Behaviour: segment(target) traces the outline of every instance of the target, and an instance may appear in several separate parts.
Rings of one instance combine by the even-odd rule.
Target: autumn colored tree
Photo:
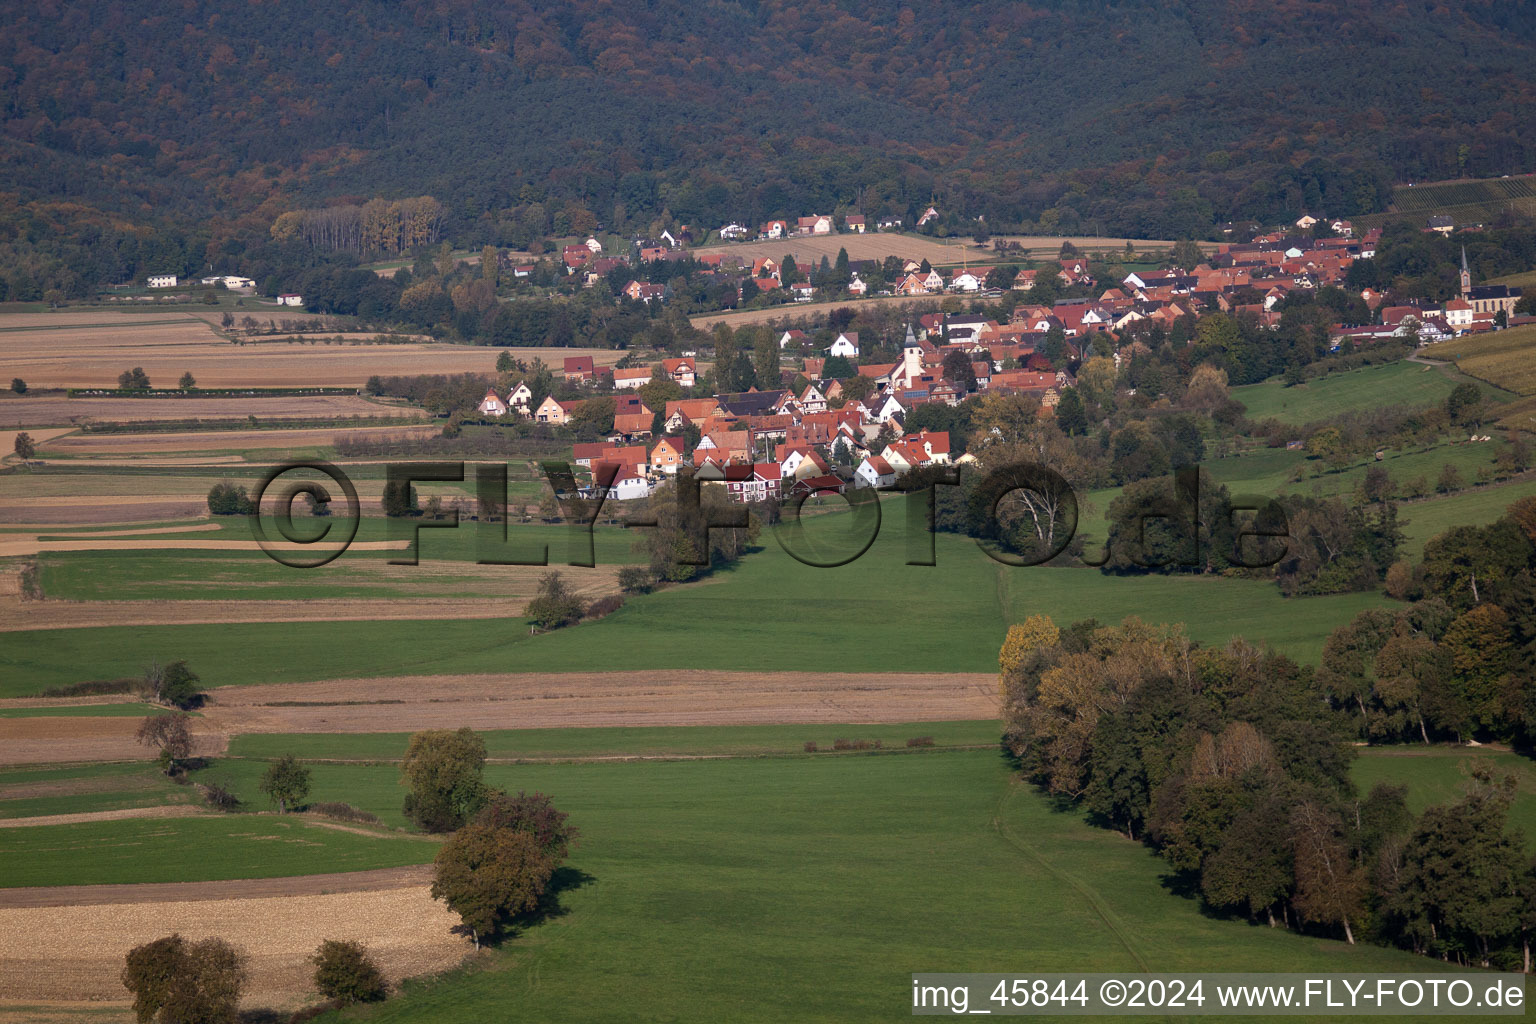
[[[159,763],[167,774],[175,774],[179,762],[190,757],[193,747],[193,742],[189,726],[190,715],[180,710],[172,713],[151,715],[143,719],[135,733],[135,738],[141,744],[159,749]]]
[[[460,918],[478,950],[483,938],[493,936],[515,918],[536,908],[546,890],[556,866],[533,833],[476,821],[458,830],[441,848],[434,860],[434,880],[430,889],[432,897],[444,901]]]
[[[248,977],[245,955],[224,940],[212,938],[192,943],[175,934],[133,948],[127,953],[120,981],[133,996],[133,1008],[138,1024],[237,1024],[241,991]]]
[[[1310,800],[1304,800],[1294,807],[1291,816],[1296,885],[1293,903],[1303,920],[1342,927],[1347,942],[1352,945],[1355,941],[1351,920],[1359,921],[1364,909],[1366,888],[1364,876],[1352,862],[1342,834],[1342,824],[1336,815]]]

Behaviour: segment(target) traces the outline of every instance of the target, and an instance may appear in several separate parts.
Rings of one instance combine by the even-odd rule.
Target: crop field
[[[1433,214],[1449,214],[1460,224],[1492,220],[1502,213],[1509,212],[1531,214],[1536,212],[1536,176],[1518,175],[1506,178],[1472,179],[1394,187],[1392,208],[1398,214],[1417,214],[1421,220]],[[1356,224],[1371,225],[1391,217],[1387,214],[1355,218]]]
[[[164,397],[148,399],[84,397],[69,398],[62,395],[15,396],[7,392],[0,396],[0,428],[27,428],[37,426],[66,426],[87,423],[113,423],[197,420],[247,420],[254,415],[258,420],[379,418],[416,419],[424,417],[422,410],[346,395],[221,398],[216,399]],[[347,426],[338,430],[358,429]]]
[[[441,432],[438,426],[394,426],[185,432],[71,434],[38,444],[41,458],[96,456],[161,455],[172,453],[237,452],[272,449],[289,450],[330,447],[339,434],[388,440],[430,437]]]
[[[1522,326],[1503,331],[1452,339],[1434,344],[1423,350],[1423,354],[1432,358],[1453,360],[1462,372],[1521,395],[1536,395],[1536,326]]]
[[[1442,403],[1456,384],[1433,367],[1403,361],[1383,365],[1336,373],[1305,384],[1287,387],[1279,379],[1232,388],[1232,397],[1244,405],[1250,420],[1276,419],[1299,426],[1343,413],[1381,407],[1412,408]]]
[[[361,386],[369,376],[438,373],[491,372],[499,350],[482,347],[431,343],[371,344],[361,335],[346,344],[327,344],[316,338],[295,343],[283,337],[251,339],[239,344],[223,339],[206,320],[184,313],[155,318],[108,312],[87,312],[70,314],[0,314],[0,374],[24,379],[32,388],[115,387],[118,374],[132,366],[142,367],[155,386],[171,387],[184,372],[191,372],[203,388],[240,387]],[[511,349],[515,358],[553,362],[571,355],[591,355],[599,365],[610,365],[623,355],[614,349]]]
[[[993,262],[997,257],[989,247],[978,247],[968,239],[942,239],[898,233],[868,233],[864,234],[837,234],[818,236],[792,236],[780,240],[727,243],[702,248],[692,252],[694,256],[717,253],[739,257],[748,264],[761,257],[781,261],[787,255],[793,256],[799,266],[819,263],[823,257],[834,262],[840,249],[846,249],[851,260],[881,260],[890,255],[920,261],[926,259],[933,265],[959,265],[963,262]]]

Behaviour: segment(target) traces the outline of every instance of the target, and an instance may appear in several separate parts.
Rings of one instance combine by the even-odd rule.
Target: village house
[[[866,232],[866,218],[862,215],[847,215],[844,219],[844,225],[848,231],[862,234]]]
[[[828,356],[842,356],[846,358],[853,358],[859,355],[859,337],[857,332],[842,332],[836,338],[828,349]]]
[[[692,356],[672,359],[664,359],[661,364],[663,371],[672,381],[685,388],[692,388],[696,382],[696,364]]]
[[[670,294],[669,286],[652,284],[634,280],[624,287],[623,294],[630,299],[647,304],[664,301]]]
[[[172,274],[158,274],[150,275],[147,280],[149,288],[167,288],[176,287],[178,283],[178,279],[176,275]]]
[[[494,388],[490,388],[477,408],[481,415],[499,417],[503,416],[509,411],[509,407],[497,394]]]
[[[303,299],[301,295],[296,293],[285,293],[277,296],[277,303],[284,306],[297,307],[303,305]]]
[[[648,367],[633,367],[629,368],[616,368],[613,372],[614,389],[637,389],[643,386],[652,379],[652,370]]]
[[[581,401],[560,401],[549,395],[535,412],[534,419],[538,422],[554,425],[564,425],[569,422],[580,405]]]
[[[856,488],[881,488],[893,486],[897,478],[897,474],[889,462],[881,456],[866,456],[854,471],[852,484]]]
[[[506,402],[507,406],[524,418],[531,418],[532,412],[530,405],[533,394],[526,382],[519,382],[509,393]]]
[[[679,436],[664,436],[657,441],[650,454],[649,464],[652,474],[675,475],[680,467],[686,464],[685,440]]]

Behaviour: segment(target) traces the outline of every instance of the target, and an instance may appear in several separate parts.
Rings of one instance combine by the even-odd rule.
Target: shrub
[[[316,987],[321,994],[339,1005],[383,1000],[387,993],[387,984],[381,971],[362,943],[354,941],[325,940],[310,959],[316,968],[314,978]]]
[[[405,799],[403,810],[406,817],[428,832],[448,832],[460,827],[485,805],[489,794],[482,777],[486,753],[485,742],[466,727],[458,730],[423,730],[412,735],[401,765],[401,780],[410,790]]]
[[[140,680],[128,679],[88,681],[47,688],[41,692],[42,697],[71,697],[138,693],[142,685]]]
[[[244,486],[226,479],[214,485],[210,490],[207,497],[207,504],[211,515],[249,515],[254,509]]]
[[[374,814],[343,802],[319,802],[309,806],[308,811],[328,818],[365,824],[381,824],[380,819]]]
[[[309,792],[311,781],[311,771],[300,763],[294,755],[288,754],[269,764],[259,784],[260,791],[279,807],[279,813],[286,813],[290,807],[299,807]]]
[[[816,741],[806,741],[804,745],[804,751],[807,753],[814,753],[818,752],[819,748]]]
[[[920,736],[906,739],[906,746],[909,748],[930,747],[934,746],[934,738],[931,736]]]
[[[605,595],[588,606],[585,613],[585,617],[592,620],[600,619],[620,609],[625,603],[623,596],[619,595]]]
[[[643,594],[648,593],[655,589],[657,580],[654,572],[648,566],[626,566],[619,570],[617,578],[619,587],[623,592],[631,594]]]
[[[835,738],[833,744],[833,751],[843,751],[852,749],[852,742],[844,738]]]
[[[208,806],[221,811],[230,812],[236,811],[240,804],[238,797],[221,783],[215,782],[209,782],[202,785],[204,799]]]
[[[578,622],[585,609],[584,602],[567,586],[560,572],[553,572],[541,577],[538,594],[526,607],[525,616],[534,627],[544,630],[551,630]]]

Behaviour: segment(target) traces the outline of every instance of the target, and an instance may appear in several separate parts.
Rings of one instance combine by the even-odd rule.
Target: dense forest
[[[0,52],[0,264],[46,257],[28,271],[69,292],[71,275],[118,281],[156,267],[231,261],[287,211],[431,195],[442,203],[442,234],[458,245],[511,244],[537,226],[642,231],[663,217],[708,228],[815,210],[903,216],[934,202],[945,216],[932,229],[970,233],[976,226],[1173,238],[1203,236],[1228,218],[1275,219],[1309,209],[1344,217],[1382,209],[1395,182],[1528,171],[1536,166],[1532,78],[1536,2],[1491,0],[1454,5],[1091,1],[1049,4],[963,2],[906,6],[794,0],[660,0],[647,4],[433,1],[223,5],[195,0],[147,11],[99,1],[8,4]]]

